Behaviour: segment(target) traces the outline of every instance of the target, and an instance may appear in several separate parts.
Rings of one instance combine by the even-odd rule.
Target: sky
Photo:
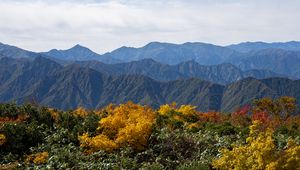
[[[0,0],[0,42],[17,46],[25,49],[39,52],[43,51],[47,51],[54,48],[59,49],[66,49],[78,44],[85,46],[99,53],[104,53],[113,50],[122,46],[140,47],[152,41],[168,42],[173,43],[196,42],[202,42],[211,43],[219,45],[225,45],[248,41],[284,42],[282,41],[300,40],[300,0]]]

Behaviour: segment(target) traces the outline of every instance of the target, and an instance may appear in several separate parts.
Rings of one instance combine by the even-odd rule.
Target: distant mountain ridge
[[[287,42],[276,42],[272,43],[260,42],[245,42],[237,44],[233,44],[228,46],[225,47],[227,47],[234,50],[245,53],[252,51],[257,51],[267,49],[279,49],[291,51],[300,51],[300,42],[298,41],[291,41]]]
[[[300,78],[299,71],[300,73],[300,51],[288,51],[280,49],[265,49],[263,50],[262,50],[250,52],[246,54],[242,57],[238,59],[233,59],[229,61],[231,63],[235,65],[243,70],[260,69],[270,70],[274,72],[286,75],[290,75],[292,77]]]
[[[3,57],[20,58],[33,58],[38,56],[40,54],[37,54],[37,53],[25,50],[22,49],[17,47],[5,44],[4,44],[0,42],[0,58],[1,56]]]
[[[95,53],[86,47],[81,46],[81,45],[78,44],[73,47],[69,49],[65,50],[61,50],[53,49],[48,52],[44,53],[46,55],[54,57],[60,59],[70,60],[74,60],[78,61],[83,60],[87,58],[88,58],[91,60],[97,60],[100,56],[99,54]]]
[[[0,92],[0,102],[16,101],[18,103],[34,100],[40,104],[63,109],[70,109],[82,106],[88,108],[98,108],[111,103],[123,103],[129,101],[133,101],[137,103],[150,105],[156,107],[165,103],[177,102],[179,104],[190,104],[198,106],[198,109],[203,111],[212,110],[231,111],[241,106],[250,102],[254,99],[264,97],[269,97],[273,98],[286,95],[294,97],[298,99],[298,105],[300,100],[300,80],[292,80],[284,78],[277,78],[261,79],[247,78],[230,84],[226,86],[195,78],[162,82],[156,81],[146,76],[140,75],[124,75],[112,76],[104,74],[92,69],[75,64],[63,66],[49,59],[42,57],[38,57],[33,60],[14,59],[5,57],[0,59],[0,75],[6,75],[3,73],[11,73],[6,77],[1,77]]]
[[[300,42],[294,41],[290,41],[292,42],[280,43],[248,42],[235,45],[224,46],[220,46],[204,43],[194,43],[174,44],[168,43],[152,42],[140,48],[122,47],[111,52],[100,55],[83,46],[78,45],[66,50],[50,50],[49,52],[39,53],[30,52],[19,48],[3,44],[0,45],[0,57],[3,56],[18,58],[22,57],[29,58],[34,58],[41,55],[41,56],[49,58],[61,63],[68,63],[76,61],[87,61],[96,60],[108,64],[125,63],[133,61],[137,61],[147,59],[152,59],[163,64],[175,65],[193,60],[202,65],[217,65],[226,63],[230,63],[236,66],[243,71],[254,70],[268,70],[275,73],[288,76],[291,78],[300,78]]]
[[[235,51],[227,48],[210,44],[204,43],[192,43],[176,44],[155,42],[151,42],[143,47],[139,48],[122,47],[113,51],[109,53],[104,54],[104,56],[108,56],[112,58],[119,59],[126,62],[131,61],[135,61],[150,58],[162,63],[171,64],[171,65],[178,64],[182,62],[190,60],[194,60],[200,63],[200,64],[209,65],[219,64],[225,61],[231,57],[237,55]]]
[[[284,75],[277,74],[271,71],[265,70],[253,70],[243,71],[237,67],[231,64],[227,63],[222,64],[218,65],[212,65],[208,66],[202,65],[193,60],[184,62],[176,65],[172,65],[162,64],[151,59],[143,59],[143,60],[128,62],[130,63],[111,64],[107,64],[95,61],[91,61],[77,62],[76,63],[84,67],[88,67],[103,73],[110,75],[116,75],[137,74],[144,75],[156,80],[163,81],[168,81],[180,79],[185,79],[194,77],[213,82],[221,84],[226,84],[240,80],[247,77],[253,77],[261,79],[271,77],[284,77]]]
[[[41,53],[43,54],[46,56],[47,56],[62,60],[80,61],[91,60],[98,60],[107,63],[115,63],[120,62],[120,60],[111,58],[106,58],[94,52],[88,48],[78,44],[73,47],[69,49],[65,50],[61,50],[53,49],[48,52]]]

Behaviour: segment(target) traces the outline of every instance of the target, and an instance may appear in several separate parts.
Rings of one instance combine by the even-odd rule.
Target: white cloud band
[[[98,52],[104,52],[118,47],[123,45],[132,46],[140,46],[150,41],[165,41],[178,43],[188,41],[200,41],[221,44],[227,44],[242,41],[253,41],[257,40],[272,41],[300,40],[300,25],[298,21],[300,17],[300,2],[296,0],[281,1],[277,0],[269,0],[261,1],[257,0],[249,1],[226,0],[222,1],[212,0],[185,0],[168,0],[158,1],[132,0],[128,1],[116,0],[111,1],[105,0],[94,0],[80,1],[76,0],[44,1],[29,0],[17,1],[0,0],[0,41],[7,43],[14,44],[27,49],[40,51],[44,51],[53,48],[68,48],[75,44],[79,43],[87,46]]]

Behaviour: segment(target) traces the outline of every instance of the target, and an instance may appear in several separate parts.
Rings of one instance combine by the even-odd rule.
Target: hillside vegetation
[[[12,103],[0,105],[0,169],[125,169],[253,169],[300,169],[300,115],[294,98],[282,97],[274,100],[266,98],[254,101],[252,105],[247,105],[229,114],[217,112],[198,112],[195,106],[189,105],[176,105],[176,103],[162,105],[156,110],[150,107],[136,104],[130,102],[118,105],[111,104],[98,110],[89,110],[82,108],[66,111],[29,104],[19,106]]]

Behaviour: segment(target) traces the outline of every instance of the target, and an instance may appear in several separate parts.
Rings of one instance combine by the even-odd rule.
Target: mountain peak
[[[80,51],[84,50],[88,51],[92,51],[90,49],[79,44],[76,44],[76,45],[68,49],[52,49],[49,51],[45,53],[54,52],[60,52],[75,51],[73,50]]]
[[[158,48],[159,47],[166,46],[177,45],[175,44],[163,42],[154,41],[152,42],[151,42],[145,45],[144,47]]]
[[[79,61],[92,60],[98,60],[100,55],[94,52],[88,48],[83,46],[79,44],[76,44],[76,45],[69,49],[63,50],[58,50],[54,49],[49,51],[50,52],[42,53],[48,56],[60,59],[67,60]]]
[[[78,49],[82,50],[82,49],[86,50],[90,50],[90,49],[86,47],[79,44],[76,44],[76,45],[69,49],[69,50],[74,49],[78,50]]]

